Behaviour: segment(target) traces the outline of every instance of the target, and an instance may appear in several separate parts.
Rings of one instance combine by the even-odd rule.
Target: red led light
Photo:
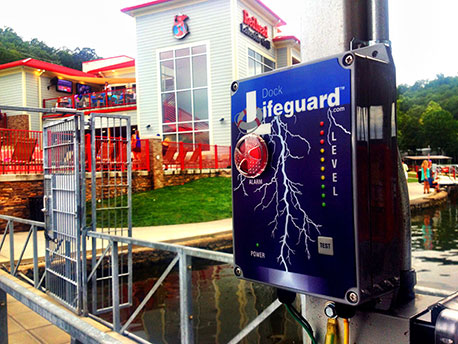
[[[321,128],[322,127],[324,126],[324,122],[322,120],[320,123]]]
[[[322,144],[323,145],[325,141],[322,139],[320,140],[320,144]]]
[[[261,174],[266,168],[268,160],[268,152],[266,143],[261,137],[255,134],[248,134],[241,138],[237,143],[234,152],[234,158],[235,166],[241,174],[249,178],[255,178]]]
[[[320,135],[324,135],[324,131],[322,129],[320,132]]]

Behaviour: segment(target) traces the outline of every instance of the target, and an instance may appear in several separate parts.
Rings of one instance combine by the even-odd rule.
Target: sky
[[[81,0],[77,1],[59,0],[41,0],[8,1],[2,0],[0,16],[0,27],[10,27],[25,40],[36,38],[55,48],[65,47],[72,49],[86,47],[94,48],[99,56],[106,57],[124,55],[136,57],[135,32],[135,19],[119,11],[123,8],[146,2],[148,0]],[[434,79],[436,75],[441,73],[447,76],[458,76],[458,30],[457,26],[458,0],[389,0],[390,20],[390,35],[397,72],[398,84],[413,84],[416,80]],[[292,34],[300,37],[300,8],[304,8],[304,0],[261,0],[289,24],[283,28],[282,34]],[[306,0],[310,1],[328,1],[326,0]]]

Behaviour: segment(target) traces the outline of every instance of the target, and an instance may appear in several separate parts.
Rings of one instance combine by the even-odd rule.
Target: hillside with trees
[[[400,150],[406,152],[415,153],[416,148],[424,148],[429,146],[433,151],[453,157],[455,163],[458,159],[458,77],[446,77],[443,75],[438,75],[433,81],[417,81],[413,86],[399,85],[398,90],[398,139]]]
[[[57,49],[49,46],[35,38],[29,41],[25,41],[11,28],[0,28],[0,64],[2,64],[19,60],[26,58],[31,58],[56,64],[80,70],[82,69],[82,62],[100,58],[96,53],[94,49],[88,48],[77,48],[73,51],[67,48],[61,48]]]

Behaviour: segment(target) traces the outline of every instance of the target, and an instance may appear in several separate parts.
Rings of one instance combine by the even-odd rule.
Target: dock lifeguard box
[[[232,152],[233,226],[235,273],[238,277],[347,304],[354,305],[393,291],[398,287],[401,267],[400,218],[397,165],[395,67],[389,50],[383,43],[340,54],[321,60],[237,81],[232,84],[232,107],[231,136]]]

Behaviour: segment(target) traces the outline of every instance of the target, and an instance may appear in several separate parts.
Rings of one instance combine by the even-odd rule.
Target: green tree
[[[458,121],[454,119],[450,112],[445,110],[437,103],[431,100],[421,116],[420,121],[423,127],[423,136],[427,144],[429,144],[431,148],[439,152],[442,151],[446,154],[449,154],[455,156],[456,151],[456,147],[458,143]]]
[[[43,42],[36,38],[35,38],[28,42],[27,41],[23,41],[21,37],[15,33],[13,29],[7,27],[3,29],[0,28],[0,64],[11,62],[27,58],[32,58],[81,70],[83,61],[87,61],[97,59],[99,58],[94,49],[88,48],[77,48],[73,51],[66,48],[58,49],[48,46]]]

